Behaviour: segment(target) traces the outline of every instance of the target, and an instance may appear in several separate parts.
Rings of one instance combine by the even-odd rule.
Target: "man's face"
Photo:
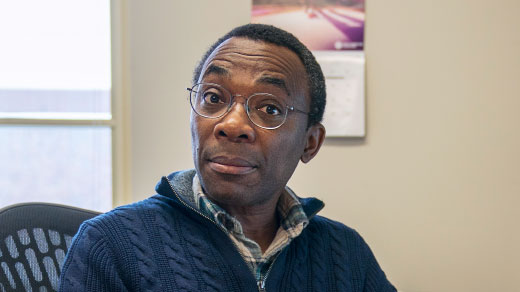
[[[280,195],[287,182],[293,173],[300,159],[308,147],[308,141],[314,137],[311,133],[313,128],[307,130],[307,115],[290,111],[285,122],[280,128],[272,130],[260,128],[252,123],[247,116],[244,99],[255,93],[270,93],[285,100],[288,105],[308,112],[310,101],[305,70],[298,56],[287,48],[260,41],[255,41],[242,38],[230,38],[215,49],[203,66],[199,82],[219,84],[233,95],[238,95],[228,113],[222,117],[215,119],[201,117],[192,111],[191,116],[192,149],[196,169],[206,194],[213,200],[224,205],[249,206],[261,204]]]

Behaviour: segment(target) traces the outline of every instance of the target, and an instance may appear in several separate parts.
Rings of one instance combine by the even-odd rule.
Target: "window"
[[[111,57],[111,13],[110,0],[0,0],[0,123],[0,208],[14,203],[32,201],[47,201],[107,212],[113,206],[114,146],[116,121],[113,117],[118,105],[112,94]]]

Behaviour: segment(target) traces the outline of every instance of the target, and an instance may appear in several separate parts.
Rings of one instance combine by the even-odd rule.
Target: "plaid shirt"
[[[258,284],[266,277],[270,267],[278,255],[280,251],[302,232],[309,222],[309,220],[295,194],[287,186],[279,199],[277,207],[278,214],[281,219],[280,226],[273,240],[267,250],[263,254],[259,245],[254,241],[245,236],[240,222],[220,207],[209,200],[202,189],[198,176],[196,174],[193,179],[193,200],[196,206],[201,212],[214,220],[217,224],[221,225],[235,245],[255,277]]]

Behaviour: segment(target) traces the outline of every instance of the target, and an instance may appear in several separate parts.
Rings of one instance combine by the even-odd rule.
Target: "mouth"
[[[240,158],[232,158],[225,156],[218,156],[208,160],[208,164],[210,168],[214,171],[222,174],[241,175],[248,174],[255,171],[258,167],[252,163],[244,159]]]

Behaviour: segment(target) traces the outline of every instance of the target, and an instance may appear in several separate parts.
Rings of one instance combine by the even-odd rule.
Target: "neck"
[[[275,196],[271,200],[260,205],[250,206],[240,206],[228,205],[220,206],[223,208],[231,215],[238,219],[241,224],[245,236],[253,240],[258,243],[262,251],[265,252],[273,240],[279,227],[279,222],[276,208],[279,196]]]

